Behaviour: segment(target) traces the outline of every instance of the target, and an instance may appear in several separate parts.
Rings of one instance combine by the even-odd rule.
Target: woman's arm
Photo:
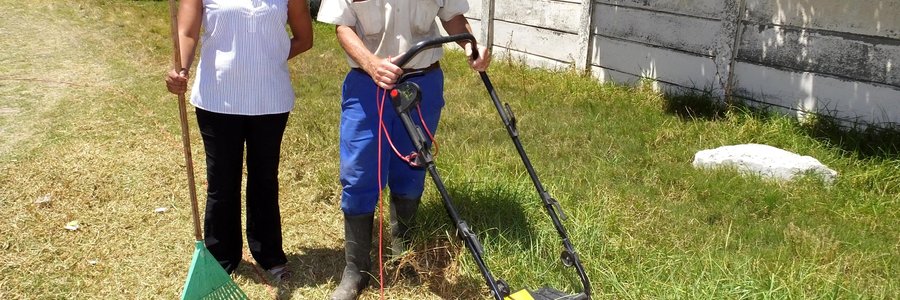
[[[180,48],[182,61],[184,65],[182,67],[189,70],[194,58],[195,49],[199,38],[203,9],[202,4],[202,0],[181,0],[177,18],[178,18],[178,33],[180,41]]]
[[[313,44],[313,34],[312,23],[308,5],[306,0],[290,0],[288,4],[288,24],[292,33],[291,46],[288,58],[289,59],[312,48]]]
[[[180,45],[179,54],[181,58],[182,66],[173,68],[168,72],[166,80],[168,90],[173,93],[182,94],[187,91],[188,73],[193,61],[196,47],[200,32],[203,9],[202,4],[202,0],[181,0],[177,16],[177,33]]]

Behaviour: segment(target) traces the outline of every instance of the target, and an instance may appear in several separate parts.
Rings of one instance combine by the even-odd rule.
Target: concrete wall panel
[[[494,45],[526,53],[529,53],[563,62],[572,62],[577,55],[577,40],[578,36],[573,34],[550,30],[497,20],[495,20],[494,27]]]
[[[842,79],[810,72],[799,72],[783,70],[754,64],[738,62],[735,68],[737,73],[735,95],[742,97],[749,98],[799,111],[816,112],[835,116],[844,120],[859,121],[870,123],[889,123],[900,124],[900,97],[900,88]]]
[[[755,24],[772,24],[833,31],[900,39],[900,1],[894,0],[820,0],[816,1],[804,0],[747,0],[747,20]]]
[[[611,82],[622,83],[630,85],[636,85],[640,84],[642,77],[610,69],[595,66],[591,66],[591,75],[599,81],[604,83],[607,82]],[[681,94],[690,93],[701,93],[705,91],[690,88],[675,84],[673,84],[663,81],[656,81],[651,83],[651,87],[660,92],[667,93]]]
[[[881,44],[875,43],[879,40],[849,39],[844,36],[829,35],[795,28],[778,26],[754,26],[744,28],[738,59],[758,64],[789,68],[801,71],[820,73],[864,81],[871,81],[900,87],[900,66],[896,66],[900,61],[900,40],[892,44],[887,38]]]
[[[638,8],[649,10],[668,12],[692,16],[714,19],[719,19],[725,6],[725,1],[719,0],[655,0],[651,1],[647,0],[597,0],[596,3],[609,6],[616,6]]]
[[[468,18],[477,19],[481,19],[483,14],[482,11],[483,11],[482,6],[482,0],[467,0],[467,1],[469,5],[469,11],[464,15]],[[487,1],[489,0],[484,0]]]
[[[715,55],[715,40],[720,28],[720,21],[688,17],[666,13],[605,5],[596,5],[593,12],[594,24],[592,33],[638,42],[710,56]]]
[[[560,70],[570,68],[570,64],[556,60],[534,55],[530,53],[518,51],[513,49],[506,48],[498,45],[495,45],[493,54],[497,57],[495,58],[506,59],[511,59],[517,62],[521,62],[531,67],[555,70]]]
[[[469,18],[467,17],[468,22],[469,22],[472,29],[472,31],[476,34],[474,34],[477,40],[479,37],[478,33],[481,32],[481,20],[477,19]]]
[[[576,34],[579,29],[578,17],[581,10],[581,4],[575,3],[557,1],[543,0],[524,1],[516,0],[497,0],[495,3],[495,18],[498,20],[527,25],[558,30]]]
[[[698,56],[683,52],[668,49],[649,46],[642,44],[607,38],[597,37],[594,41],[594,47],[599,50],[593,60],[596,66],[650,79],[654,79],[698,89],[712,89],[716,79],[716,68],[715,61],[709,57]]]

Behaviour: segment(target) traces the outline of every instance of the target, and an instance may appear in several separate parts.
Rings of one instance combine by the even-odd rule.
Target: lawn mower
[[[552,198],[542,185],[519,139],[519,134],[516,125],[516,119],[508,103],[502,105],[486,72],[478,72],[500,117],[520,156],[548,214],[552,221],[562,241],[563,249],[560,258],[565,267],[575,267],[583,287],[582,293],[568,294],[547,286],[537,289],[523,289],[511,294],[510,285],[503,280],[493,277],[482,257],[484,253],[483,247],[469,225],[460,217],[438,172],[423,131],[412,120],[409,114],[411,109],[416,108],[421,99],[421,89],[416,83],[404,80],[414,76],[421,75],[421,71],[402,74],[393,90],[389,91],[393,106],[400,118],[415,148],[415,164],[425,168],[439,191],[446,211],[457,230],[458,237],[463,241],[477,264],[495,300],[556,299],[591,299],[591,287],[583,266],[561,221],[567,218],[556,199]],[[470,41],[475,50],[475,38],[469,33],[445,36],[419,42],[395,60],[397,66],[402,67],[421,51],[428,48],[438,47],[445,43],[464,41]],[[473,58],[477,58],[477,51],[472,51]]]

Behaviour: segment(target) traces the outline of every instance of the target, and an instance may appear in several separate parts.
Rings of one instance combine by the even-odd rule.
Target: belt
[[[439,62],[434,62],[434,63],[424,68],[414,69],[410,69],[404,68],[403,71],[404,73],[417,72],[426,72],[434,70],[440,68],[440,66]]]
[[[404,68],[402,69],[404,74],[410,73],[413,72],[419,72],[423,73],[431,71],[440,68],[440,66],[439,62],[434,62],[434,63],[424,68]],[[357,71],[364,73],[366,73],[363,69],[359,68],[352,68],[352,70]]]

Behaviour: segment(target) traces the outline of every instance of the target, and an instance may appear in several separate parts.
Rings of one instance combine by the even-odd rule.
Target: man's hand
[[[490,64],[491,59],[490,52],[486,47],[478,45],[478,58],[473,60],[472,57],[472,43],[466,43],[465,48],[465,53],[467,57],[470,57],[468,61],[471,68],[479,72],[483,72],[487,69]]]
[[[368,63],[365,69],[376,84],[378,86],[384,89],[391,89],[402,74],[403,70],[395,64],[391,59],[386,58],[384,59],[376,59]]]

